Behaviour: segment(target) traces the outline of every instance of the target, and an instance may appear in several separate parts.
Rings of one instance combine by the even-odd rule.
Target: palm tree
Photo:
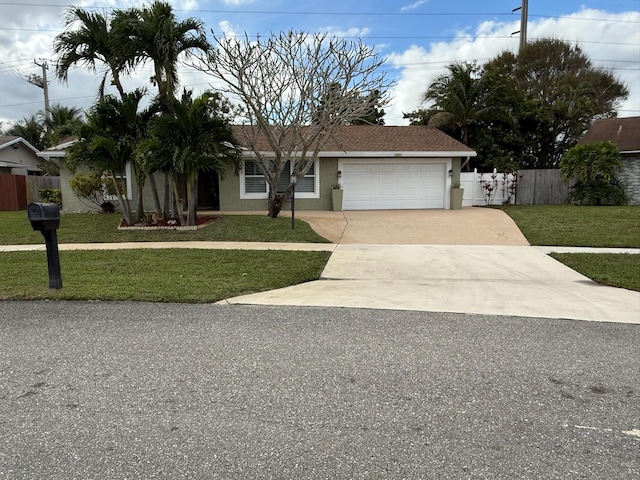
[[[24,139],[37,149],[40,150],[44,148],[44,134],[45,132],[42,124],[36,116],[32,115],[31,117],[26,117],[9,128],[5,132],[7,135],[18,136]]]
[[[206,38],[204,25],[199,19],[189,18],[179,22],[174,15],[172,6],[168,3],[160,1],[154,1],[149,7],[129,10],[129,21],[118,22],[114,32],[115,36],[123,41],[132,42],[131,47],[135,52],[135,64],[142,63],[149,61],[153,62],[154,74],[150,80],[158,89],[158,101],[165,108],[174,96],[179,82],[177,68],[181,56],[189,57],[196,50],[205,51],[211,47]]]
[[[136,157],[136,153],[139,145],[146,136],[148,123],[152,113],[151,109],[139,112],[139,105],[145,94],[144,89],[138,89],[133,92],[124,94],[122,99],[108,95],[99,100],[88,114],[86,124],[82,127],[80,140],[71,149],[68,163],[72,168],[80,164],[85,164],[99,175],[107,175],[111,181],[126,222],[131,225],[140,221],[143,213],[142,197],[145,175],[138,163],[134,162],[134,179],[137,183],[137,198],[135,216],[132,211],[121,181],[125,176],[126,164]]]
[[[491,116],[503,118],[509,115],[503,108],[493,106],[490,98],[496,93],[487,89],[483,76],[478,75],[478,69],[474,64],[466,63],[455,63],[448,66],[448,73],[440,76],[430,85],[423,100],[433,102],[433,106],[428,112],[429,124],[439,128],[448,128],[459,132],[461,142],[468,146],[469,140],[469,127]]]
[[[56,144],[64,138],[78,134],[82,123],[82,110],[78,108],[64,106],[58,103],[54,103],[50,107],[48,111],[42,111],[38,112],[39,120],[45,131],[45,142],[48,147]]]
[[[204,24],[200,20],[191,18],[178,22],[169,3],[156,1],[146,8],[128,10],[128,21],[116,22],[113,33],[119,43],[130,43],[134,52],[135,64],[152,61],[154,73],[150,80],[158,89],[157,102],[162,112],[168,112],[179,83],[177,68],[180,56],[189,56],[196,50],[206,51],[211,47],[205,36]],[[170,178],[165,174],[164,181],[164,196],[163,207],[164,217],[168,216],[169,208]],[[154,177],[150,175],[150,182],[155,204],[160,205]],[[121,13],[121,18],[127,16]]]
[[[156,117],[153,122],[152,132],[155,138],[153,149],[155,154],[149,159],[154,169],[170,172],[174,197],[179,198],[179,184],[182,179],[186,180],[187,211],[188,215],[186,221],[183,217],[184,205],[179,205],[178,214],[182,225],[195,225],[197,207],[198,175],[199,171],[213,171],[223,176],[230,159],[238,172],[239,166],[239,145],[233,136],[228,116],[229,103],[218,94],[206,92],[193,100],[191,91],[184,90],[181,100],[173,99],[170,105],[170,113]]]
[[[98,69],[98,65],[103,64],[105,68],[98,94],[103,97],[106,80],[110,74],[112,78],[111,82],[117,89],[122,99],[125,93],[121,80],[121,74],[129,72],[133,67],[133,53],[130,49],[130,42],[120,42],[116,40],[112,26],[126,22],[130,14],[125,11],[116,11],[112,17],[106,16],[97,12],[89,12],[78,7],[71,7],[66,13],[65,23],[66,31],[56,36],[53,43],[54,52],[58,57],[55,70],[56,77],[62,81],[67,82],[70,68],[77,65],[83,66],[95,73]]]

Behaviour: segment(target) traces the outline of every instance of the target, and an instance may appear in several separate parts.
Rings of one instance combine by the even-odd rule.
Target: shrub
[[[628,203],[628,196],[623,185],[617,177],[622,169],[622,160],[617,147],[611,141],[578,145],[568,150],[562,157],[560,164],[561,175],[565,183],[576,179],[569,196],[570,203],[595,206],[606,205],[624,205]]]
[[[69,180],[69,184],[74,194],[84,203],[88,202],[93,205],[98,207],[105,213],[113,213],[114,207],[111,202],[106,202],[104,197],[105,187],[100,176],[89,173],[87,174],[77,174]]]
[[[39,195],[42,201],[46,203],[57,203],[61,208],[62,206],[61,189],[53,189],[43,188],[38,190]]]

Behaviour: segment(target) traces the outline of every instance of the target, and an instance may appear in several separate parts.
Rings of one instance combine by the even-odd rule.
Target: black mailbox
[[[28,218],[30,221],[34,230],[44,231],[45,230],[54,230],[59,228],[60,222],[60,213],[58,204],[54,203],[41,203],[35,202],[28,205],[27,210]]]
[[[49,277],[49,288],[53,288],[58,289],[62,288],[62,281],[60,271],[60,264],[58,248],[57,233],[60,223],[60,213],[58,204],[54,203],[42,203],[34,202],[27,205],[27,212],[28,218],[34,230],[40,231],[45,239]]]

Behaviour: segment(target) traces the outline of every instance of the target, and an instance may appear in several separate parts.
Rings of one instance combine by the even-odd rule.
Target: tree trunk
[[[184,211],[184,207],[182,199],[180,199],[178,190],[177,179],[172,175],[172,183],[173,189],[174,201],[177,206],[175,213],[179,220],[181,226],[186,226],[186,220],[182,212]]]
[[[170,212],[171,206],[170,197],[171,193],[170,178],[169,173],[164,172],[164,187],[163,210],[163,215],[166,219],[171,217],[171,210]],[[178,212],[175,212],[177,216]]]
[[[143,190],[144,184],[138,186],[136,208],[134,220],[135,224],[141,222],[143,217],[144,212],[143,201]]]
[[[155,180],[154,174],[152,172],[148,177],[150,186],[151,188],[154,205],[154,209],[157,216],[163,216],[163,212],[162,207],[160,203],[157,187]]]
[[[268,203],[268,217],[273,218],[277,218],[281,210],[284,203],[286,197],[282,194],[275,194],[269,196]]]
[[[188,208],[187,225],[192,226],[196,224],[197,205],[198,197],[198,172],[196,171],[188,176],[187,197],[188,204]]]
[[[114,172],[110,172],[111,179],[112,179],[118,200],[120,206],[126,223],[129,225],[133,225],[134,224],[132,216],[128,199],[124,199],[123,193],[116,179]]]

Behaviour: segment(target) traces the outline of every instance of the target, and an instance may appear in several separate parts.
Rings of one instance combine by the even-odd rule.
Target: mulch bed
[[[129,225],[123,218],[120,222],[117,230],[183,230],[187,231],[194,230],[198,230],[222,219],[222,216],[216,215],[205,215],[201,216],[197,216],[196,221],[194,226],[180,226],[178,220],[165,219],[153,220],[132,225]]]

